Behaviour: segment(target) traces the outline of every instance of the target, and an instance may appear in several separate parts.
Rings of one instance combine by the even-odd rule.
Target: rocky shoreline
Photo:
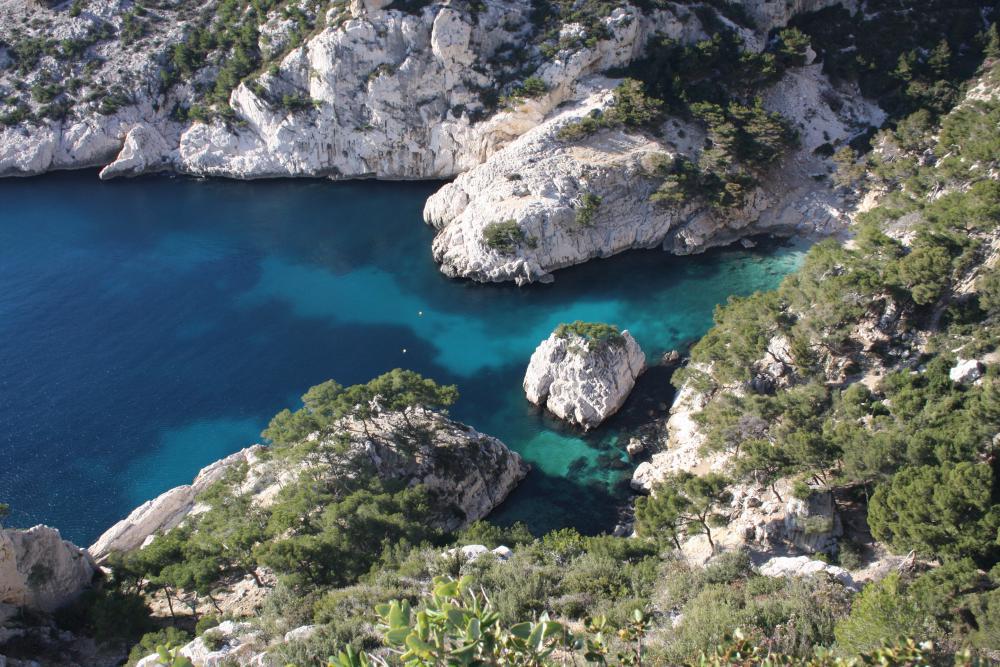
[[[587,30],[579,24],[561,25],[560,49],[546,56],[532,46],[516,68],[505,56],[511,44],[530,42],[536,29],[524,7],[491,0],[474,14],[450,3],[430,4],[409,14],[377,0],[352,3],[348,9],[330,9],[319,32],[271,63],[267,71],[234,87],[228,100],[231,116],[181,122],[169,111],[196,105],[198,80],[162,89],[152,75],[191,17],[167,28],[149,21],[142,41],[117,49],[113,40],[89,47],[103,58],[92,85],[110,89],[132,86],[142,93],[115,109],[79,103],[64,120],[38,119],[0,126],[0,176],[32,175],[52,170],[100,166],[102,179],[161,172],[243,179],[304,176],[337,179],[454,179],[428,200],[423,217],[438,230],[432,253],[446,275],[482,281],[549,282],[557,269],[630,249],[659,247],[676,254],[696,253],[759,233],[790,235],[835,233],[847,222],[845,205],[814,177],[830,172],[830,164],[815,151],[881,122],[881,112],[849,90],[838,90],[815,65],[792,69],[764,94],[764,105],[795,120],[802,145],[749,196],[744,206],[719,212],[693,202],[675,209],[649,201],[659,182],[649,167],[654,155],[695,156],[704,133],[683,118],[668,118],[655,136],[623,128],[604,130],[582,143],[561,141],[556,135],[566,123],[607,107],[611,92],[620,81],[602,74],[636,60],[654,35],[688,44],[709,34],[700,15],[682,4],[647,12],[625,3]],[[791,3],[743,2],[755,30],[731,23],[750,51],[764,48],[764,35],[796,14],[836,4],[834,0],[801,0]],[[120,5],[110,0],[79,16],[37,8],[55,35],[71,35],[124,21]],[[515,225],[529,242],[510,252],[498,252],[483,241],[484,228],[497,221]],[[484,104],[481,91],[491,87],[509,88],[513,72],[533,69],[531,94],[512,89],[498,104]],[[583,197],[598,197],[602,204],[585,228],[574,223]],[[43,55],[27,81],[45,83],[59,60]],[[286,38],[278,22],[267,24],[267,43],[261,38],[262,55]]]

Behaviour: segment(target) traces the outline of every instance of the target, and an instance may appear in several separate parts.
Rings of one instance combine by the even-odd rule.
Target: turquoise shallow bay
[[[801,260],[801,248],[720,251],[679,259],[658,251],[636,252],[559,272],[555,284],[523,288],[455,282],[440,275],[430,257],[431,230],[421,223],[421,206],[436,184],[302,181],[231,182],[160,178],[104,183],[89,173],[0,181],[0,499],[13,505],[13,524],[51,523],[76,542],[87,543],[137,504],[174,485],[187,482],[205,464],[256,441],[268,418],[314,384],[332,377],[345,384],[362,381],[394,367],[406,367],[459,386],[462,397],[451,414],[503,440],[530,460],[536,469],[497,514],[500,520],[527,519],[536,531],[571,524],[589,532],[610,529],[615,517],[612,496],[622,473],[609,468],[619,430],[646,408],[643,397],[667,392],[664,374],[650,373],[625,415],[586,437],[558,425],[526,403],[519,384],[532,349],[560,322],[577,319],[611,321],[631,330],[651,360],[702,335],[710,324],[713,308],[729,296],[772,287]]]

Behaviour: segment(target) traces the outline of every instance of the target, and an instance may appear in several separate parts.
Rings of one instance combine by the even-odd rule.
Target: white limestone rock
[[[603,129],[579,141],[560,140],[560,129],[612,104],[615,81],[593,76],[578,83],[580,103],[559,111],[432,195],[424,208],[424,220],[439,230],[432,246],[433,255],[445,274],[486,282],[511,281],[521,284],[552,281],[552,271],[594,258],[611,256],[625,250],[660,247],[675,254],[688,254],[735,242],[754,234],[828,235],[849,223],[845,204],[828,186],[812,177],[826,171],[826,164],[813,152],[824,143],[841,140],[885,117],[876,107],[854,98],[856,91],[837,91],[822,74],[821,64],[791,70],[762,97],[765,106],[794,120],[801,139],[800,147],[768,174],[739,208],[717,210],[698,200],[671,207],[649,201],[662,180],[654,174],[657,160],[698,155],[706,140],[700,126],[671,118],[660,127],[659,138],[621,128]],[[489,247],[485,238],[489,225],[514,222],[523,237],[514,249]],[[585,200],[600,197],[588,221],[579,215]]]
[[[619,335],[603,341],[592,340],[577,334],[554,332],[537,347],[530,360],[523,383],[527,399],[537,405],[543,405],[556,416],[589,429],[597,426],[619,409],[633,388],[636,378],[646,369],[645,355],[627,329]]]
[[[322,626],[318,625],[306,625],[292,629],[284,634],[283,639],[286,643],[294,641],[303,641],[308,639],[315,635]]]
[[[513,556],[513,551],[509,548],[502,545],[492,550],[483,545],[475,544],[477,545],[467,545],[450,549],[444,552],[441,556],[452,558],[460,554],[463,561],[468,562],[473,562],[477,560],[487,553],[491,553],[498,560],[505,561]]]
[[[770,577],[806,577],[821,574],[829,576],[851,590],[856,591],[861,590],[849,572],[843,568],[818,560],[814,560],[807,556],[799,556],[795,557],[774,557],[765,562],[760,566],[759,571],[762,575]]]
[[[180,524],[194,509],[196,496],[224,476],[227,471],[240,464],[250,464],[256,461],[263,448],[259,445],[254,445],[215,462],[201,470],[191,484],[175,487],[136,508],[126,517],[104,532],[89,548],[90,553],[99,563],[113,552],[126,552],[143,547],[151,536],[167,531]]]
[[[984,366],[979,360],[974,359],[968,360],[958,359],[956,365],[950,369],[949,376],[952,381],[959,384],[972,384],[983,376]]]
[[[97,568],[88,552],[62,539],[58,530],[44,525],[38,525],[27,530],[11,529],[0,529],[0,605],[10,605],[43,612],[52,612],[76,599],[93,581]]]
[[[125,176],[137,176],[145,173],[163,170],[170,167],[171,150],[162,135],[154,128],[148,125],[137,125],[128,131],[123,147],[114,161],[102,169],[99,175],[102,180]]]

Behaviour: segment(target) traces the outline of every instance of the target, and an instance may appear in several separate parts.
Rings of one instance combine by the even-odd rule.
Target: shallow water
[[[613,322],[632,331],[651,360],[702,335],[711,323],[712,310],[728,296],[772,287],[801,260],[801,249],[787,247],[716,252],[680,259],[658,251],[635,252],[558,272],[555,284],[526,287],[479,285],[443,278],[429,255],[433,231],[421,223],[421,208],[437,184],[300,181],[233,182],[159,178],[103,183],[91,172],[0,182],[0,501],[11,504],[13,526],[43,522],[58,526],[66,537],[85,545],[138,504],[172,486],[187,482],[205,464],[254,442],[272,414],[295,403],[308,387],[331,377],[345,384],[360,382],[395,367],[410,368],[461,388],[453,416],[505,441],[534,464],[533,472],[496,515],[500,521],[527,520],[536,532],[569,524],[591,533],[614,525],[614,495],[624,474],[618,433],[670,395],[666,373],[648,374],[622,416],[585,437],[552,421],[525,402],[520,384],[531,351],[560,322],[581,319]]]

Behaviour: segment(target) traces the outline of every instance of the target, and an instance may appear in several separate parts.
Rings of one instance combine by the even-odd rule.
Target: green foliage
[[[510,255],[515,253],[520,245],[525,242],[526,236],[515,220],[507,220],[500,222],[494,222],[485,226],[483,232],[483,241],[486,246],[504,255]]]
[[[526,99],[536,98],[542,96],[548,91],[548,87],[544,80],[537,76],[529,76],[518,85],[511,89],[510,93],[505,97],[501,101],[508,106],[516,106],[522,103]]]
[[[156,647],[157,660],[155,664],[162,667],[193,667],[193,663],[186,657],[180,654],[177,648],[172,648],[161,645]]]
[[[810,48],[810,37],[797,28],[793,27],[782,28],[778,33],[778,43],[775,49],[780,64],[785,67],[796,66],[801,66],[806,63],[807,53]]]
[[[1000,268],[995,266],[984,270],[977,280],[976,286],[979,306],[992,316],[1000,315]]]
[[[286,94],[282,96],[281,104],[284,108],[292,112],[315,108],[316,101],[305,95],[294,95]]]
[[[131,648],[128,657],[127,666],[131,667],[147,656],[159,652],[159,648],[170,649],[179,647],[188,643],[192,638],[190,634],[176,627],[169,626],[161,630],[144,634],[136,645]]]
[[[575,220],[576,224],[582,227],[589,227],[593,226],[595,217],[600,208],[602,197],[590,192],[585,192],[581,197],[579,205],[576,210]]]
[[[603,128],[619,127],[623,126],[636,129],[653,126],[661,117],[661,101],[646,94],[642,83],[633,79],[627,78],[614,89],[612,103],[605,112],[596,112],[561,127],[556,137],[565,142],[577,141]]]
[[[458,389],[453,385],[442,386],[412,371],[400,369],[394,369],[366,383],[344,387],[331,380],[315,386],[302,396],[303,407],[295,412],[285,409],[276,415],[262,434],[264,438],[279,446],[289,446],[299,443],[312,432],[324,432],[336,426],[343,417],[356,417],[366,423],[373,413],[372,404],[377,401],[385,411],[404,411],[408,408],[419,407],[430,409],[446,409],[458,399]]]
[[[127,642],[136,641],[146,633],[153,630],[148,608],[143,597],[133,592],[109,589],[85,591],[75,602],[57,612],[57,621],[61,627],[95,638],[99,642]]]
[[[6,519],[10,514],[10,508],[9,504],[4,503],[0,503],[0,521]]]
[[[732,499],[728,487],[732,480],[717,473],[699,475],[683,472],[667,477],[655,487],[652,496],[636,499],[636,526],[641,536],[654,537],[658,536],[667,537],[679,548],[678,536],[682,531],[689,535],[704,533],[713,552],[715,547],[711,532],[713,526],[725,525],[726,517],[718,510]]]
[[[950,109],[959,98],[959,83],[970,77],[982,61],[983,52],[976,45],[978,32],[982,29],[983,3],[976,0],[923,0],[919,3],[877,0],[868,6],[868,11],[852,13],[841,7],[834,7],[796,17],[791,23],[808,36],[826,72],[833,80],[856,80],[865,96],[876,99],[893,117],[902,118],[921,107],[937,115]]]
[[[1000,527],[1000,505],[995,503],[994,472],[990,464],[963,462],[959,463],[904,468],[876,490],[869,511],[869,522],[873,535],[903,554],[912,549],[925,556],[950,558],[969,557],[991,565],[1000,558],[998,531]]]
[[[217,615],[207,614],[198,619],[195,628],[195,634],[199,636],[205,633],[206,631],[219,625],[221,620]]]
[[[569,644],[571,636],[563,625],[544,617],[537,623],[520,623],[508,628],[499,625],[499,616],[491,608],[487,598],[473,591],[471,581],[435,578],[433,592],[420,611],[413,612],[408,602],[394,602],[376,607],[387,643],[403,651],[400,659],[405,665],[416,666],[440,664],[453,661],[458,664],[473,664],[486,660],[511,665],[530,665],[546,659],[558,648]]]
[[[584,338],[589,349],[593,351],[604,345],[619,347],[624,346],[625,339],[618,327],[610,324],[598,322],[586,322],[578,320],[571,323],[563,323],[557,326],[554,332],[558,338],[566,339],[572,337]]]
[[[533,537],[524,523],[518,522],[510,526],[505,527],[496,525],[487,521],[480,520],[471,523],[460,531],[457,536],[458,541],[465,544],[482,544],[492,549],[502,545],[510,547],[527,544],[533,541]]]
[[[899,642],[919,628],[923,637],[938,644],[945,651],[958,652],[963,648],[993,648],[991,644],[981,642],[985,637],[969,631],[976,627],[989,628],[992,620],[989,616],[990,602],[995,599],[996,582],[992,582],[968,560],[958,560],[918,575],[890,574],[881,580],[866,586],[853,605],[849,616],[838,623],[835,632],[838,648],[850,653],[869,651],[885,645]]]

